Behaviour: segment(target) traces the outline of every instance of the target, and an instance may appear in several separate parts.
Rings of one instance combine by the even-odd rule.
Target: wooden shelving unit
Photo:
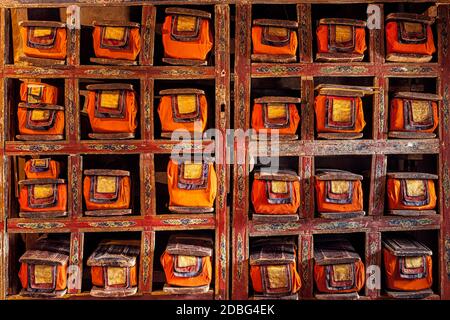
[[[141,240],[138,293],[133,299],[227,299],[229,291],[228,279],[229,247],[229,211],[227,202],[228,180],[227,165],[216,164],[219,187],[214,214],[171,214],[161,199],[161,195],[168,196],[167,185],[157,182],[155,168],[165,173],[170,154],[177,143],[160,138],[160,129],[155,129],[157,123],[158,87],[176,85],[183,81],[194,86],[191,81],[201,80],[208,88],[207,92],[211,113],[209,127],[214,127],[224,132],[229,126],[230,88],[230,39],[229,35],[230,5],[209,3],[204,8],[212,13],[215,45],[208,67],[189,67],[164,65],[161,60],[159,49],[162,45],[160,38],[161,21],[164,17],[164,8],[178,1],[156,3],[140,2],[109,3],[102,1],[78,4],[71,1],[54,3],[42,1],[6,1],[1,5],[0,24],[0,61],[2,78],[0,90],[3,94],[0,99],[1,109],[1,178],[6,182],[0,190],[2,200],[0,226],[1,233],[0,251],[2,259],[0,299],[21,299],[18,295],[17,270],[18,260],[29,240],[34,234],[49,233],[62,233],[71,239],[70,265],[68,299],[89,299],[90,284],[85,262],[96,243],[102,237],[115,237],[125,234]],[[83,64],[89,57],[82,56],[83,48],[90,45],[84,35],[90,33],[83,24],[80,29],[68,29],[68,56],[66,65],[54,67],[37,67],[14,64],[11,46],[11,12],[18,9],[29,13],[39,8],[65,8],[77,4],[81,9],[81,14],[95,7],[100,8],[107,6],[129,7],[134,13],[138,12],[143,46],[140,54],[138,66],[106,66]],[[87,139],[80,112],[83,106],[78,91],[87,79],[131,81],[137,89],[139,100],[139,121],[137,139],[112,142]],[[16,179],[13,175],[15,163],[20,156],[48,155],[61,157],[67,169],[63,174],[68,181],[68,194],[69,214],[67,218],[53,219],[29,219],[19,218],[17,212],[17,201],[14,191]],[[159,257],[166,245],[168,232],[206,232],[215,238],[214,265],[214,279],[207,294],[182,296],[165,294],[162,290],[164,278],[159,261]],[[54,142],[27,142],[14,140],[14,123],[17,98],[13,94],[17,88],[18,79],[58,79],[64,89],[66,122],[65,140]],[[83,215],[82,173],[85,168],[102,164],[94,160],[102,156],[107,157],[121,157],[123,165],[131,171],[135,181],[133,215],[120,217],[87,217]],[[183,148],[193,153],[201,152],[207,146],[214,145],[214,141],[198,142],[186,141]]]
[[[438,52],[432,62],[420,64],[384,62],[384,27],[382,22],[381,29],[368,29],[366,59],[361,63],[325,63],[315,62],[315,22],[337,8],[341,14],[346,9],[347,18],[367,20],[365,8],[370,1],[349,4],[349,1],[305,1],[293,4],[289,1],[279,1],[275,4],[265,3],[262,10],[257,1],[236,4],[235,79],[234,87],[235,107],[234,120],[235,128],[249,129],[253,99],[264,94],[263,80],[271,82],[275,88],[288,89],[290,94],[302,98],[299,140],[259,145],[247,139],[245,151],[246,164],[234,165],[232,244],[233,252],[232,269],[232,299],[247,299],[253,296],[249,276],[249,251],[253,238],[269,236],[291,236],[297,243],[298,269],[302,279],[302,287],[299,293],[299,299],[314,299],[313,258],[314,240],[325,234],[345,234],[357,249],[366,267],[380,270],[382,279],[381,239],[386,232],[399,231],[426,235],[434,244],[434,294],[431,299],[450,299],[449,236],[449,185],[448,166],[449,76],[447,71],[449,64],[448,41],[449,5],[438,4],[435,31]],[[297,170],[301,180],[301,191],[300,220],[293,222],[257,222],[252,220],[252,206],[250,201],[252,174],[250,164],[255,157],[270,155],[271,150],[277,150],[284,165]],[[376,86],[378,92],[369,101],[364,111],[369,128],[364,130],[364,138],[356,140],[320,140],[316,138],[314,114],[314,87],[320,83],[334,83]],[[385,209],[385,177],[394,160],[403,155],[421,155],[416,159],[426,159],[424,165],[439,174],[439,200],[438,215],[430,217],[403,217],[387,216]],[[432,87],[432,92],[443,95],[443,99],[439,106],[440,121],[438,138],[429,140],[396,140],[387,138],[389,96],[390,88],[403,79],[409,79],[417,78]],[[318,218],[315,208],[314,173],[317,168],[330,168],[330,164],[337,169],[344,169],[359,173],[366,170],[364,187],[366,216],[358,218],[333,220]],[[298,63],[280,64],[251,62],[251,27],[253,18],[264,18],[298,20],[299,56]],[[410,5],[402,1],[378,1],[383,22],[385,13],[400,8],[403,2],[407,11],[416,8],[421,13],[436,3],[417,1]],[[382,280],[380,290],[376,288],[373,274],[367,274],[365,288],[359,293],[362,299],[384,299]],[[261,12],[270,13],[265,18]],[[281,10],[284,15],[277,16]]]
[[[435,273],[432,299],[450,299],[450,174],[449,169],[450,75],[447,71],[450,67],[450,2],[446,0],[437,1],[377,1],[382,17],[403,4],[422,11],[437,4],[437,18],[434,27],[437,52],[432,62],[423,64],[389,63],[384,61],[384,28],[368,30],[366,59],[359,63],[315,63],[315,22],[321,13],[321,8],[341,7],[365,20],[365,7],[373,1],[331,0],[210,0],[126,1],[102,0],[57,2],[42,0],[4,0],[0,6],[0,168],[0,180],[5,181],[0,191],[0,299],[19,299],[17,271],[18,259],[29,241],[40,233],[60,233],[71,239],[70,263],[73,267],[69,292],[64,299],[89,299],[89,278],[81,277],[87,270],[85,262],[93,245],[103,236],[113,237],[125,234],[141,240],[138,295],[129,299],[247,299],[253,296],[249,279],[249,245],[255,237],[287,235],[294,238],[298,246],[298,268],[303,282],[299,299],[314,299],[313,258],[314,239],[326,234],[346,234],[357,248],[366,266],[381,267],[381,240],[384,234],[391,231],[414,232],[431,240]],[[234,149],[235,160],[239,152],[244,152],[244,164],[216,164],[218,188],[214,214],[170,214],[164,207],[164,195],[168,192],[156,173],[164,171],[169,155],[178,142],[161,139],[156,108],[158,91],[171,83],[205,86],[212,110],[208,128],[218,128],[225,135],[226,128],[249,129],[253,98],[264,93],[266,81],[285,82],[291,94],[302,98],[299,141],[283,141],[278,144],[256,145],[247,139],[244,148]],[[131,7],[138,15],[143,46],[137,66],[100,66],[87,63],[85,29],[70,29],[68,36],[68,56],[66,65],[54,67],[38,67],[15,64],[12,53],[11,10],[35,10],[41,8],[66,8],[72,5],[79,6],[82,13],[90,8]],[[139,91],[139,133],[137,139],[114,142],[88,140],[80,111],[82,105],[78,90],[86,84],[86,80],[114,80],[131,81]],[[184,296],[166,295],[161,291],[163,278],[159,265],[159,255],[164,248],[168,233],[175,232],[205,232],[215,236],[214,279],[208,294]],[[35,155],[57,156],[64,160],[67,169],[64,174],[68,182],[69,214],[68,218],[31,220],[18,217],[14,170],[16,159]],[[346,79],[351,82],[364,81],[378,89],[365,112],[368,125],[363,139],[346,141],[320,140],[316,138],[314,120],[314,88],[318,83],[335,79],[338,83]],[[252,221],[250,197],[251,185],[250,157],[264,154],[277,147],[283,163],[298,171],[301,181],[300,219],[295,222],[272,222],[264,223]],[[207,67],[165,66],[161,61],[161,43],[158,33],[164,8],[172,5],[200,7],[213,13],[215,47]],[[130,160],[139,192],[133,205],[136,210],[131,216],[111,218],[83,217],[82,170],[93,163],[93,156],[118,157]],[[24,142],[15,140],[15,115],[19,78],[57,81],[64,89],[66,120],[65,140],[56,142]],[[393,161],[407,154],[427,164],[439,175],[438,215],[430,217],[393,217],[385,214],[385,177]],[[396,140],[387,138],[388,110],[390,88],[413,79],[423,83],[444,98],[439,104],[439,138],[428,140]],[[313,181],[315,169],[329,162],[332,155],[340,158],[339,163],[358,163],[356,170],[366,171],[364,188],[366,217],[329,221],[316,217]],[[251,63],[251,22],[256,13],[275,7],[273,18],[282,10],[299,22],[298,63]],[[374,277],[369,275],[364,288],[360,293],[361,299],[385,299],[383,292],[370,285]],[[184,147],[191,152],[198,152],[220,141],[202,141],[202,143],[186,142]],[[223,142],[218,153],[225,154],[228,147]]]

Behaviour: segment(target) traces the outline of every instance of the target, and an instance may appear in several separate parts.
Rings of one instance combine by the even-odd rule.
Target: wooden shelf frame
[[[215,27],[214,65],[205,67],[163,66],[154,66],[154,54],[156,14],[160,4],[166,6],[166,2],[155,4],[146,2],[134,3],[123,2],[118,5],[125,6],[139,5],[142,9],[141,30],[143,48],[139,58],[139,66],[114,66],[80,65],[80,30],[68,31],[68,52],[67,65],[50,68],[7,64],[10,41],[9,36],[10,20],[9,9],[20,8],[67,7],[74,3],[66,2],[47,4],[38,1],[25,3],[3,3],[0,7],[0,92],[4,93],[0,99],[0,153],[1,179],[6,179],[8,188],[0,188],[1,203],[0,214],[0,299],[23,299],[19,296],[10,294],[7,280],[18,275],[8,273],[8,265],[17,261],[9,261],[8,251],[14,250],[14,244],[8,242],[10,234],[63,233],[70,237],[70,264],[78,267],[78,274],[83,273],[84,243],[85,234],[93,232],[119,232],[128,231],[140,233],[141,242],[138,293],[133,299],[227,299],[229,292],[229,242],[230,226],[227,196],[229,189],[228,165],[216,163],[215,167],[219,186],[213,214],[162,214],[156,210],[156,189],[154,159],[155,154],[170,154],[176,145],[175,141],[156,139],[153,124],[159,120],[154,118],[156,104],[153,91],[156,80],[189,80],[204,79],[213,83],[211,95],[215,96],[213,110],[215,110],[213,127],[218,128],[224,136],[229,125],[230,101],[230,5],[220,3],[208,3],[215,17],[211,24]],[[154,256],[156,236],[159,231],[187,231],[192,230],[212,230],[215,236],[214,267],[214,280],[208,293],[199,295],[169,295],[157,290],[152,290],[154,260],[158,261],[159,257]],[[140,139],[113,142],[81,139],[79,79],[111,79],[134,80],[139,82],[139,118],[141,131]],[[11,201],[17,201],[11,193],[11,167],[14,157],[27,155],[65,155],[68,159],[67,168],[69,217],[57,219],[37,219],[11,218],[9,211]],[[82,185],[83,155],[104,154],[138,155],[140,168],[140,211],[137,215],[118,217],[83,217],[82,200]],[[13,109],[9,99],[8,80],[21,78],[40,79],[62,78],[65,90],[66,131],[65,140],[49,142],[27,142],[8,140],[13,135],[8,126]],[[225,152],[225,144],[217,137],[215,141],[189,141],[183,142],[183,148],[193,153],[197,153],[208,147],[224,146],[215,150],[219,153]],[[81,279],[77,278],[64,298],[73,299],[93,299],[85,292],[81,292]],[[92,4],[80,3],[79,7],[88,7],[103,4],[94,0]],[[76,279],[76,275],[70,272],[69,277]]]
[[[436,230],[438,246],[439,263],[433,267],[439,268],[438,293],[432,299],[450,299],[450,198],[447,194],[450,187],[448,162],[450,155],[448,147],[450,136],[448,132],[449,112],[449,75],[445,71],[450,65],[448,24],[450,6],[439,4],[437,26],[438,44],[437,62],[421,64],[403,63],[389,63],[384,61],[384,25],[379,29],[369,30],[368,54],[370,62],[352,63],[314,63],[313,58],[313,37],[311,7],[317,4],[333,4],[339,1],[297,1],[297,17],[299,24],[299,62],[287,64],[255,63],[250,62],[251,43],[252,4],[259,1],[236,4],[236,13],[235,74],[235,111],[234,118],[235,128],[247,130],[250,125],[252,79],[288,77],[300,79],[301,83],[299,95],[303,101],[300,107],[301,119],[299,140],[256,146],[246,139],[245,155],[246,163],[234,165],[232,244],[232,299],[250,299],[249,264],[249,245],[252,237],[291,235],[297,240],[298,270],[302,278],[302,287],[299,293],[299,299],[314,299],[313,266],[313,250],[314,236],[319,234],[364,233],[365,241],[364,264],[381,267],[381,234],[390,231]],[[371,77],[379,92],[373,96],[372,122],[372,139],[348,140],[316,140],[314,130],[314,81],[315,77]],[[364,155],[371,157],[370,181],[369,200],[367,215],[360,218],[333,220],[315,218],[314,200],[314,157],[337,154],[341,156]],[[302,182],[300,213],[300,219],[295,222],[256,222],[251,220],[250,181],[249,158],[260,155],[267,156],[272,148],[282,156],[298,158],[298,173]],[[438,215],[430,217],[396,217],[384,215],[385,187],[388,156],[402,154],[434,154],[438,160],[437,168],[439,172]],[[387,139],[389,78],[412,78],[436,78],[436,92],[444,97],[439,105],[440,117],[438,138],[430,140],[399,140]],[[380,290],[367,286],[361,299],[385,299]],[[383,17],[384,4],[392,1],[377,1]],[[368,275],[366,280],[373,280]]]

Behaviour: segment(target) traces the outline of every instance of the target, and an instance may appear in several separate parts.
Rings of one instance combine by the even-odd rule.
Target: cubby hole
[[[19,260],[24,253],[28,250],[32,250],[37,240],[41,237],[45,236],[49,239],[68,241],[70,240],[70,233],[50,233],[46,234],[42,233],[9,233],[8,238],[9,251],[7,249],[9,262],[8,263],[8,282],[7,295],[11,296],[19,294],[22,289],[22,286],[19,277],[19,272],[21,264]]]
[[[65,106],[65,98],[66,94],[65,89],[65,79],[61,78],[41,79],[24,79],[6,78],[6,91],[6,106],[9,113],[8,125],[9,129],[6,134],[6,139],[12,141],[16,141],[16,135],[20,134],[19,130],[18,115],[17,111],[19,103],[22,102],[20,96],[20,89],[21,83],[26,82],[41,82],[53,86],[57,87],[57,105],[61,106]],[[67,112],[65,112],[65,116],[67,116]]]
[[[91,267],[87,266],[87,262],[89,258],[99,245],[103,241],[107,241],[111,240],[116,241],[141,241],[141,232],[124,232],[94,232],[84,233],[83,261],[83,265],[82,286],[81,291],[85,293],[89,293],[93,286],[92,282],[91,271]],[[138,255],[136,263],[137,267],[136,274],[138,278],[138,282],[139,284],[140,272],[140,256]]]
[[[412,2],[400,3],[401,2],[385,3],[384,6],[384,19],[391,13],[408,13],[421,14],[425,14],[427,10],[431,7],[436,5],[436,3],[430,2],[426,2],[410,1]],[[433,34],[434,44],[436,48],[436,52],[433,55],[433,59],[429,62],[437,62],[438,56],[439,45],[438,43],[437,24],[441,22],[438,18],[431,26]],[[383,30],[384,34],[386,32]]]
[[[9,32],[6,34],[8,46],[6,46],[6,55],[5,64],[25,64],[22,62],[18,61],[18,58],[23,55],[22,45],[21,43],[22,39],[20,33],[19,22],[28,20],[35,21],[53,21],[65,23],[66,21],[66,7],[55,7],[51,8],[18,8],[6,9],[6,16],[9,18],[5,20],[10,22],[7,31]]]
[[[133,22],[142,24],[142,6],[99,6],[97,7],[81,7],[80,12],[81,27],[80,34],[80,63],[83,65],[90,65],[95,64],[90,61],[90,58],[95,57],[93,42],[93,37],[92,35],[94,28],[92,24],[94,21],[101,22],[107,20],[111,20],[112,16],[114,21],[129,22]],[[141,52],[144,47],[143,43],[143,39],[141,39]],[[136,60],[139,64],[139,54]]]
[[[214,6],[210,5],[196,5],[188,6],[184,5],[160,6],[158,4],[156,11],[156,18],[154,54],[154,65],[160,65],[171,66],[161,61],[165,57],[164,52],[164,48],[162,38],[162,27],[166,17],[165,9],[171,7],[176,7],[192,9],[205,11],[211,13],[211,19],[209,19],[209,28],[212,35],[213,43],[213,47],[206,57],[207,66],[214,66],[215,60],[215,34],[214,36],[215,28],[215,13]]]
[[[363,209],[366,215],[368,214],[369,200],[370,192],[372,191],[370,187],[371,177],[371,156],[350,155],[340,156],[318,156],[314,157],[315,169],[316,174],[319,170],[330,169],[334,169],[347,171],[356,174],[363,175],[363,180],[361,181],[363,192]],[[317,192],[318,191],[314,190],[316,202],[317,202]],[[318,215],[316,205],[316,216]]]
[[[374,87],[374,77],[314,77],[314,86],[316,87],[321,84],[334,84],[338,85],[359,86]],[[362,101],[362,105],[364,117],[366,124],[362,132],[363,134],[363,139],[373,139],[373,124],[374,100],[375,94],[371,95],[366,95],[361,97]],[[316,114],[315,116],[315,125],[316,140],[317,138],[317,127]],[[314,103],[310,101],[310,106],[315,108]],[[316,97],[318,92],[315,92]]]
[[[395,94],[399,92],[404,92],[425,93],[436,94],[438,89],[438,78],[414,77],[416,78],[388,78],[388,128],[390,128],[391,114],[390,110],[391,102]],[[434,132],[435,134],[439,136],[439,125]],[[440,102],[437,102],[438,108],[438,114]]]
[[[190,88],[191,89],[199,89],[204,91],[208,106],[207,111],[207,123],[204,131],[216,128],[215,119],[216,112],[215,99],[215,81],[211,79],[212,80],[196,80],[192,81],[186,80],[156,80],[154,83],[154,99],[153,103],[154,121],[153,125],[154,127],[154,139],[161,139],[162,127],[161,120],[158,113],[161,96],[159,93],[161,90],[172,89]]]
[[[278,4],[274,5],[266,4],[256,4],[252,6],[252,27],[253,25],[253,21],[257,19],[266,19],[287,20],[299,22],[298,21],[296,4]],[[298,45],[297,50],[295,54],[298,61]],[[292,30],[296,33],[298,33],[298,30]]]
[[[161,264],[160,259],[166,249],[169,239],[171,235],[186,235],[196,237],[210,237],[213,241],[213,248],[216,248],[214,244],[215,240],[215,235],[213,230],[190,230],[188,231],[157,231],[155,234],[155,245],[153,255],[153,281],[152,290],[153,292],[162,290],[166,282],[166,278],[165,273]],[[213,289],[216,275],[214,270],[216,270],[215,265],[215,250],[213,249],[213,255],[211,256],[212,268],[212,278],[210,288]]]
[[[345,5],[339,4],[313,4],[311,8],[312,22],[312,30],[313,52],[314,60],[317,53],[317,36],[316,31],[319,24],[319,19],[334,18],[338,18],[353,19],[358,20],[367,21],[367,4],[354,3]],[[367,49],[364,52],[364,57],[363,62],[369,62],[370,58],[370,43],[369,30],[366,26],[365,31],[365,41]]]
[[[130,182],[131,186],[130,195],[130,209],[132,209],[132,215],[137,216],[141,214],[140,211],[140,169],[141,165],[139,157],[139,154],[86,154],[82,156],[83,179],[85,179],[84,170],[93,169],[125,170],[130,172]],[[85,200],[83,194],[83,212],[87,210]]]
[[[387,173],[396,172],[411,172],[426,173],[438,175],[439,173],[438,167],[439,167],[438,155],[434,154],[396,154],[392,155],[387,155]],[[433,180],[435,185],[436,194],[437,200],[437,204],[434,210],[439,213],[439,180]],[[388,208],[387,188],[386,190],[385,203],[385,208]]]
[[[249,209],[249,219],[252,219],[252,214],[254,213],[254,209],[252,201],[252,190],[254,179],[254,174],[259,170],[265,169],[276,170],[289,170],[299,174],[299,157],[289,157],[285,156],[275,157],[271,157],[256,157],[251,159],[253,166],[249,167],[251,171],[249,175]],[[274,215],[274,220],[279,215]],[[299,213],[299,208],[296,212]]]
[[[253,78],[251,81],[251,97],[250,106],[251,104],[250,113],[250,120],[249,127],[252,128],[252,121],[251,116],[253,113],[254,99],[266,96],[284,96],[297,98],[301,98],[301,81],[300,77],[290,77],[286,78],[282,77],[276,78]],[[302,119],[301,119],[298,126],[297,130],[295,134],[300,137]],[[297,110],[300,117],[301,117],[301,104],[296,104]]]
[[[169,162],[171,158],[171,154],[154,154],[154,166],[156,197],[156,214],[176,214],[176,213],[169,211],[169,207],[170,199],[167,181],[167,170]],[[182,160],[189,156],[190,161],[204,160],[202,154],[198,153],[197,154],[187,155],[182,151],[181,153],[176,155],[181,157]]]
[[[141,94],[141,87],[139,79],[124,79],[120,80],[116,79],[106,79],[102,80],[96,79],[79,79],[79,107],[80,111],[87,108],[87,99],[80,93],[84,92],[88,93],[87,86],[93,84],[115,84],[113,83],[131,84],[135,93],[135,101],[137,109],[136,118],[136,122],[137,126],[135,130],[135,136],[133,140],[138,140],[142,137],[141,131],[140,110],[141,110],[140,106],[141,102],[140,98]],[[92,141],[93,139],[89,138],[88,134],[93,133],[88,114],[82,112],[80,115],[80,136],[81,140],[88,140]],[[128,139],[122,141],[130,141]]]
[[[421,243],[427,247],[432,251],[432,278],[433,280],[431,289],[434,294],[440,294],[440,271],[439,273],[440,265],[439,238],[439,230],[411,230],[409,231],[390,231],[382,232],[382,242],[388,236],[410,237]],[[381,296],[386,294],[382,291],[388,290],[386,284],[386,273],[384,261],[384,244],[383,246],[381,261]]]
[[[24,170],[26,161],[31,159],[42,158],[49,158],[56,161],[60,163],[60,174],[58,179],[64,179],[67,186],[68,184],[68,156],[64,155],[54,155],[43,154],[36,156],[31,156],[27,155],[23,156],[9,156],[9,166],[8,170],[10,178],[9,186],[5,184],[8,188],[9,195],[8,199],[10,199],[9,204],[9,211],[8,218],[19,218],[19,213],[20,209],[19,202],[20,187],[17,183],[21,180],[26,180],[25,172]],[[69,208],[69,204],[67,204],[68,210]],[[70,189],[68,186],[68,192]]]
[[[336,234],[313,234],[314,242],[314,248],[316,248],[317,243],[321,241],[337,241],[342,238],[350,242],[353,247],[364,265],[364,271],[367,269],[365,251],[365,233],[361,232],[354,232],[356,233]],[[360,297],[365,295],[365,283],[358,293]],[[317,287],[316,281],[314,281],[314,294],[321,294],[321,292],[318,292]],[[364,275],[364,284],[367,278]]]
[[[253,251],[254,245],[257,241],[259,241],[269,239],[274,241],[278,240],[282,240],[287,242],[291,242],[291,241],[295,244],[296,256],[296,261],[295,268],[300,276],[301,278],[300,271],[298,268],[298,260],[300,255],[298,253],[299,243],[298,236],[267,236],[265,237],[250,237],[249,242],[249,255],[251,255]],[[252,279],[250,273],[251,272],[250,259],[248,259],[249,266],[248,268],[249,272],[248,279],[248,295],[249,297],[253,297],[255,295],[261,295],[261,293],[257,292],[254,291],[253,286]]]

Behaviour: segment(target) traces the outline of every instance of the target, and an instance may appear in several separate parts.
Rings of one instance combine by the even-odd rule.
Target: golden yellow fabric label
[[[273,119],[284,118],[286,117],[286,108],[285,104],[281,103],[272,103],[267,106],[267,114],[269,119]]]
[[[34,121],[41,121],[48,120],[50,116],[50,112],[51,111],[47,110],[36,109],[31,111],[31,120]]]
[[[200,163],[185,163],[184,166],[184,171],[183,175],[184,179],[198,179],[202,177],[203,165]]]
[[[268,27],[268,34],[272,36],[283,37],[287,37],[288,35],[289,30],[287,28],[279,27]]]
[[[331,181],[331,192],[334,194],[341,194],[348,193],[350,188],[350,183],[349,181],[341,180],[335,180]]]
[[[286,181],[273,181],[272,180],[271,185],[272,192],[277,193],[284,194],[288,192],[288,185]]]
[[[333,99],[332,116],[332,121],[337,122],[351,122],[352,118],[352,115],[351,100],[337,99]]]
[[[412,100],[411,102],[412,114],[412,118],[413,122],[423,122],[428,120],[432,117],[431,110],[429,103],[430,102],[418,100]]]
[[[126,29],[125,27],[105,27],[105,32],[104,34],[105,38],[112,40],[121,40],[124,38]]]
[[[28,89],[27,100],[28,103],[40,103],[41,101],[41,96],[43,88],[43,86],[39,85],[28,85]]]
[[[33,36],[36,37],[43,37],[50,36],[52,33],[52,28],[39,27],[35,27],[33,31]]]
[[[194,256],[178,255],[177,260],[177,266],[181,268],[195,266],[197,263],[197,257]]]
[[[53,196],[54,189],[53,191],[53,185],[51,184],[38,184],[34,185],[34,192],[33,196],[37,199],[48,198],[52,196]]]
[[[176,24],[177,31],[181,31],[190,32],[194,31],[196,27],[196,22],[197,18],[192,16],[187,16],[180,15],[177,19],[177,26]]]
[[[53,267],[49,265],[35,265],[34,268],[34,280],[35,284],[49,284],[53,283]]]
[[[107,273],[108,285],[125,285],[126,283],[126,268],[118,267],[107,267]]]
[[[423,267],[423,258],[420,256],[414,256],[412,257],[405,257],[405,264],[406,268],[411,269],[419,268]]]
[[[350,264],[335,264],[337,265],[333,265],[333,276],[336,282],[337,281],[347,281],[352,280],[351,276],[352,276],[351,272],[352,268],[352,265]]]
[[[39,167],[46,166],[47,164],[47,160],[43,159],[33,159],[32,162],[33,165]]]
[[[116,177],[112,176],[98,176],[97,178],[97,182],[96,191],[99,193],[114,193],[116,190]]]
[[[406,182],[407,195],[412,197],[423,196],[426,192],[425,180],[411,180],[407,179]]]
[[[102,91],[100,94],[100,106],[104,108],[117,109],[119,105],[120,92],[118,91]]]
[[[266,267],[269,283],[269,287],[273,289],[276,288],[284,288],[288,287],[287,266],[285,265],[271,265]]]
[[[409,33],[417,33],[422,32],[422,25],[421,23],[409,22],[403,22],[404,30]]]
[[[336,25],[335,28],[335,41],[338,43],[348,42],[352,40],[353,36],[353,30],[352,26],[338,25]]]
[[[187,114],[194,113],[197,109],[197,102],[196,95],[177,95],[177,99],[178,111],[181,114]]]

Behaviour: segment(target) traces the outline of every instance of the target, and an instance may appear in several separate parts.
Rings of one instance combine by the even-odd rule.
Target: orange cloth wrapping
[[[101,93],[94,91],[89,91],[88,98],[87,111],[92,129],[94,133],[134,133],[137,126],[136,116],[137,112],[137,105],[136,101],[135,92],[130,90],[125,90],[125,111],[123,118],[99,118],[95,116],[95,111],[96,95]]]
[[[261,266],[259,265],[251,265],[250,268],[250,275],[252,283],[253,290],[258,293],[263,293],[263,281],[261,273]],[[288,266],[292,275],[292,294],[298,292],[301,287],[301,280],[300,276],[297,271],[295,263],[289,263]]]
[[[328,25],[319,25],[316,31],[317,39],[317,48],[318,52],[323,53],[330,53],[329,46],[329,38],[328,40],[329,33],[329,29]],[[350,53],[364,54],[364,52],[367,48],[365,38],[365,28],[359,27],[355,29],[355,44],[354,51]],[[351,25],[347,27],[352,28]]]
[[[398,23],[393,21],[387,23],[385,27],[386,33],[386,49],[388,54],[393,53],[419,54],[428,55],[432,55],[436,50],[434,43],[433,34],[431,28],[428,24],[426,27],[427,31],[427,41],[424,43],[403,43],[399,42],[398,27]]]
[[[96,176],[85,176],[83,183],[83,193],[86,205],[87,210],[115,209],[128,209],[130,205],[130,191],[131,193],[130,177],[126,176],[120,177],[120,181],[116,188],[119,188],[118,192],[117,201],[113,203],[98,203],[90,201],[91,179]]]
[[[55,111],[55,118],[53,126],[46,130],[39,130],[27,128],[27,111],[32,109],[22,108],[19,107],[17,111],[18,121],[18,129],[21,134],[28,135],[26,134],[33,135],[60,135],[64,134],[64,128],[65,120],[64,111]],[[43,110],[42,108],[37,110]]]
[[[67,285],[67,265],[57,265],[56,276],[56,286],[55,290],[58,291],[66,289]],[[18,274],[23,288],[26,289],[28,286],[28,267],[27,263],[21,263],[21,266]]]
[[[47,48],[35,48],[28,46],[28,27],[20,27],[20,33],[22,40],[22,45],[23,51],[26,56],[39,58],[58,59],[65,59],[66,55],[66,41],[67,43],[66,34],[66,28],[56,28],[55,40],[52,46],[50,46]]]
[[[190,132],[194,132],[194,122],[178,122],[174,121],[174,118],[172,106],[172,95],[165,95],[161,97],[160,102],[158,108],[158,113],[161,121],[162,131],[167,132],[172,132],[178,129],[184,129]],[[201,123],[201,133],[205,130],[207,122],[207,111],[208,107],[207,102],[205,95],[200,95],[199,99],[200,103],[200,119],[196,120]]]
[[[48,170],[40,172],[33,172],[32,169],[32,160],[30,160],[25,163],[24,171],[27,179],[36,179],[49,178],[54,179],[58,178],[60,171],[60,166],[58,162],[53,160],[49,160],[49,166]]]
[[[116,59],[131,60],[135,60],[140,51],[141,46],[140,33],[139,28],[135,28],[123,27],[123,29],[129,29],[129,37],[128,41],[129,45],[124,48],[107,48],[101,46],[101,36],[102,30],[106,26],[95,26],[93,32],[93,44],[94,48],[95,56],[99,58]]]
[[[201,19],[200,24],[200,28],[198,37],[192,41],[177,41],[171,37],[172,19],[176,16],[170,15],[165,18],[162,28],[162,38],[164,49],[165,57],[181,59],[206,60],[207,55],[211,50],[213,46],[213,38],[208,19],[196,17],[191,17]]]
[[[390,210],[431,210],[435,208],[437,200],[435,188],[435,184],[433,180],[425,180],[427,181],[429,197],[429,203],[421,206],[409,206],[404,204],[402,200],[403,199],[401,187],[401,180],[397,179],[389,178],[387,180],[387,186],[388,208]]]
[[[179,277],[175,275],[174,270],[174,257],[170,254],[165,251],[161,257],[160,261],[165,273],[166,278],[166,282],[168,285],[184,287],[192,287],[208,285],[211,283],[212,275],[212,268],[211,257],[207,256],[201,257],[202,262],[201,271],[197,276],[189,277]]]
[[[20,97],[21,101],[33,104],[43,103],[44,104],[56,104],[58,96],[58,88],[54,86],[45,83],[39,82],[30,81],[26,82],[22,82],[20,86]]]
[[[331,290],[327,288],[327,278],[326,265],[322,265],[314,264],[314,277],[316,286],[318,291],[322,293],[345,293],[356,292],[360,291],[363,287],[365,282],[365,270],[364,265],[362,261],[355,261],[355,271],[354,275],[355,279],[355,284],[354,288],[346,289],[335,290]]]
[[[326,181],[322,180],[316,180],[315,185],[317,202],[317,206],[318,212],[346,212],[363,211],[363,195],[361,181],[359,180],[353,180],[352,198],[352,202],[348,204],[329,203],[325,201],[326,197]]]
[[[264,109],[262,104],[255,103],[253,107],[252,118],[252,128],[258,132],[260,130],[266,130],[267,134],[276,133],[281,134],[287,134],[291,135],[296,133],[300,120],[300,116],[298,112],[297,108],[295,104],[289,104],[289,126],[287,127],[278,129],[266,128],[264,122],[264,114],[263,116]]]
[[[208,163],[208,175],[206,188],[193,190],[180,189],[178,185],[179,171],[179,165],[174,161],[170,159],[167,170],[168,188],[170,199],[170,206],[199,207],[213,207],[217,191],[217,178],[213,163]]]
[[[437,127],[439,122],[438,118],[438,114],[437,103],[433,101],[431,102],[432,110],[432,115],[429,114],[425,115],[422,114],[422,117],[430,118],[428,117],[433,116],[433,127],[426,129],[421,129],[409,130],[405,128],[404,100],[397,98],[393,98],[390,105],[390,131],[409,131],[430,132],[430,133],[434,132]],[[423,118],[418,120],[424,120]]]
[[[338,133],[340,132],[357,133],[361,132],[364,128],[366,124],[364,120],[364,116],[363,109],[362,100],[359,96],[354,98],[348,97],[332,96],[318,95],[315,99],[316,128],[317,132],[334,132]],[[335,116],[337,122],[343,122],[351,119],[350,110],[346,108],[345,101],[355,99],[355,121],[354,128],[350,129],[330,128],[326,126],[326,119],[327,113],[326,100],[329,98],[334,99],[340,102],[344,102],[342,108],[338,108],[337,110],[333,110],[332,115],[332,119],[333,121]]]
[[[57,184],[57,199],[56,203],[53,207],[37,208],[31,208],[28,203],[28,186],[22,186],[20,190],[19,199],[20,210],[26,212],[37,212],[60,211],[67,211],[67,188],[66,184]]]
[[[258,25],[252,27],[252,34],[253,54],[281,55],[288,55],[295,56],[296,54],[298,42],[297,35],[296,31],[288,29],[287,30],[290,34],[290,40],[288,44],[284,46],[273,46],[264,44],[262,40],[263,26],[256,26]],[[281,28],[268,27],[270,28],[279,29],[283,29]]]
[[[287,183],[292,183],[293,189],[292,195],[292,199],[291,203],[287,204],[271,204],[268,202],[266,188],[267,180],[254,179],[252,186],[251,198],[254,209],[256,214],[296,214],[300,204],[300,181],[287,181]]]
[[[425,278],[417,279],[405,279],[400,277],[399,261],[397,256],[393,255],[389,250],[383,248],[383,253],[384,265],[386,276],[386,287],[392,290],[409,291],[415,291],[429,289],[432,285],[432,260],[431,256],[426,256],[426,263],[427,275]]]
[[[105,267],[98,266],[94,266],[92,267],[91,268],[91,276],[92,284],[95,286],[99,287],[103,287],[105,286],[104,281],[104,273],[103,268]],[[130,285],[133,286],[137,286],[137,270],[136,266],[134,266],[130,268]]]

